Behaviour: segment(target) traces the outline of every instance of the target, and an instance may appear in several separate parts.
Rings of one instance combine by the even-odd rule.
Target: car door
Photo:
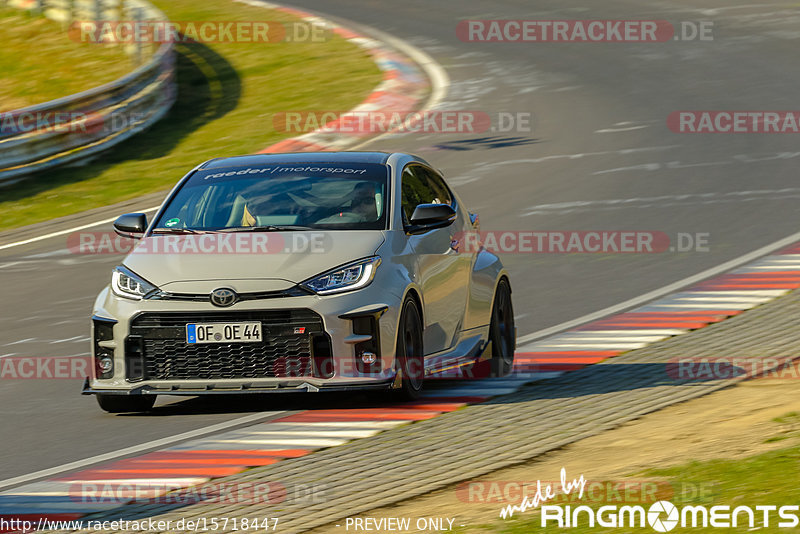
[[[463,210],[459,210],[456,201],[441,177],[434,171],[419,164],[410,164],[403,172],[401,181],[403,221],[407,228],[414,210],[418,204],[433,203],[450,204],[458,213],[456,220],[448,226],[432,229],[407,236],[416,256],[417,280],[423,291],[425,328],[423,336],[425,353],[430,354],[444,350],[452,346],[462,326],[468,294],[470,255],[459,252],[459,240],[464,231]]]

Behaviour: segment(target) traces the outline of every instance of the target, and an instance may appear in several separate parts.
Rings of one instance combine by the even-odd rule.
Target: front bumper
[[[83,394],[125,395],[154,394],[187,395],[370,390],[391,388],[395,380],[394,349],[400,297],[373,285],[358,291],[328,296],[309,295],[294,297],[241,301],[228,308],[215,307],[209,302],[191,302],[168,300],[148,300],[134,301],[118,297],[106,288],[97,298],[94,313],[95,325],[102,321],[113,326],[110,334],[99,340],[94,328],[93,358],[104,352],[111,354],[114,371],[102,378],[98,368],[84,386]],[[220,316],[230,312],[233,322],[237,314],[280,312],[288,309],[312,311],[321,318],[323,334],[329,339],[332,370],[321,376],[308,373],[301,376],[219,376],[200,378],[182,375],[177,378],[165,375],[152,380],[147,372],[136,378],[131,379],[131,338],[136,338],[137,319],[148,314],[186,316],[186,322],[202,321],[204,315]],[[366,370],[359,361],[365,335],[358,330],[364,327],[363,317],[373,317],[374,339],[376,345],[371,348],[379,354],[378,362]]]
[[[92,388],[89,377],[86,377],[81,394],[86,395],[98,394],[107,395],[157,395],[161,394],[191,396],[211,395],[252,394],[298,393],[337,392],[385,391],[391,390],[395,379],[379,382],[344,384],[334,384],[324,383],[316,386],[305,380],[301,381],[290,381],[284,380],[274,386],[261,386],[243,385],[237,388],[229,387],[217,387],[208,385],[204,387],[194,387],[186,384],[169,387],[162,386],[140,385],[131,389],[110,389]]]

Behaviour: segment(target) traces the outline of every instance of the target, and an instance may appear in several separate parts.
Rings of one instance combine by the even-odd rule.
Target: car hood
[[[365,231],[344,231],[252,232],[244,233],[214,233],[194,235],[157,235],[143,238],[124,261],[124,265],[158,287],[173,292],[207,292],[219,287],[222,282],[240,292],[255,291],[276,291],[288,288],[311,277],[343,264],[373,255],[385,240],[384,232],[375,230]]]

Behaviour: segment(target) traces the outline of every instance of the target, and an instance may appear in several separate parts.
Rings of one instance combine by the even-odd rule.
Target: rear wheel
[[[397,339],[395,366],[401,378],[400,387],[393,391],[394,396],[400,400],[413,400],[419,398],[423,386],[424,372],[424,365],[421,317],[415,301],[411,298],[405,298],[402,308]]]
[[[498,284],[492,309],[489,338],[492,343],[491,377],[502,377],[508,375],[513,367],[514,355],[516,344],[516,336],[510,286],[506,279],[501,279]]]
[[[112,413],[139,412],[145,412],[151,410],[156,400],[156,395],[139,395],[135,396],[123,395],[116,395],[96,394],[98,405],[107,412]]]

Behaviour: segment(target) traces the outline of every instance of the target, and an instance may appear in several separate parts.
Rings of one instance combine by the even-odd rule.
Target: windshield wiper
[[[297,231],[312,230],[313,228],[307,226],[289,225],[263,225],[259,226],[237,227],[224,228],[216,231],[220,232],[263,232],[286,231]]]
[[[157,228],[152,231],[153,234],[160,233],[183,234],[201,234],[207,232],[192,229],[188,228]]]

